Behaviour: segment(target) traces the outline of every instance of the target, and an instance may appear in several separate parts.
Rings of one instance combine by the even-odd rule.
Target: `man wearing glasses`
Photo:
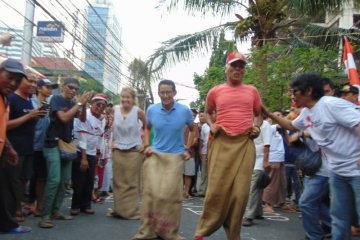
[[[86,214],[93,214],[96,212],[91,208],[92,193],[94,186],[95,168],[100,156],[103,142],[103,136],[105,129],[105,125],[106,123],[103,114],[108,102],[106,95],[102,94],[96,94],[91,100],[89,109],[87,110],[86,121],[82,123],[79,119],[75,119],[74,126],[74,133],[77,140],[77,145],[79,150],[77,159],[74,160],[72,164],[72,174],[73,194],[71,207],[70,211],[71,215],[78,215],[80,211]]]
[[[90,92],[86,92],[78,98],[78,102],[74,101],[75,98],[79,90],[80,84],[78,80],[74,78],[67,78],[63,80],[62,89],[62,94],[51,97],[50,106],[50,124],[46,134],[43,153],[47,161],[47,181],[45,189],[44,204],[41,221],[39,223],[40,228],[52,228],[54,225],[51,219],[60,220],[70,220],[73,218],[60,212],[61,205],[63,201],[65,192],[65,183],[70,180],[71,161],[61,161],[60,156],[60,151],[58,145],[59,139],[69,144],[73,139],[73,120],[77,115],[80,109],[81,111],[79,118],[84,123],[86,119],[86,104],[92,93]]]
[[[304,73],[296,77],[291,84],[293,97],[299,107],[304,107],[299,116],[295,119],[290,121],[283,118],[279,118],[270,112],[269,117],[278,122],[279,125],[286,129],[294,131],[299,130],[307,130],[311,136],[321,148],[322,154],[328,164],[329,170],[329,185],[331,194],[330,203],[331,229],[331,239],[340,240],[351,239],[351,226],[354,209],[360,217],[360,118],[360,114],[351,103],[342,99],[328,96],[324,96],[323,80],[320,75],[313,73]],[[315,232],[320,234],[319,240],[323,235],[321,227]],[[320,180],[312,186],[319,186],[322,181],[327,181],[327,179]],[[264,106],[263,111],[267,113],[269,112]],[[312,209],[323,209],[319,206],[316,208],[312,207]],[[317,197],[321,197],[320,192],[318,192]],[[315,219],[313,214],[310,220]],[[310,198],[312,202],[317,199]]]
[[[204,208],[195,233],[195,239],[202,240],[204,236],[209,236],[223,225],[228,240],[240,240],[240,228],[249,193],[252,174],[255,161],[255,148],[253,139],[259,135],[262,122],[261,111],[261,100],[258,92],[256,88],[242,83],[245,72],[245,68],[247,61],[244,55],[238,52],[233,52],[228,55],[226,62],[225,71],[227,78],[226,83],[216,86],[209,91],[206,102],[206,120],[210,127],[210,133],[213,139],[208,151],[208,169],[209,169],[207,193],[204,202]],[[217,113],[216,123],[211,120],[211,115],[215,109]]]
[[[15,169],[17,168],[18,158],[16,151],[13,148],[10,143],[6,138],[6,130],[9,108],[7,96],[15,91],[21,83],[23,78],[26,77],[23,66],[21,63],[13,59],[7,59],[1,63],[0,68],[0,232],[3,233],[13,234],[26,233],[31,231],[31,228],[23,226],[19,226],[15,219],[16,205],[16,198],[15,194],[16,190],[15,180],[17,176]]]
[[[162,103],[155,104],[150,107],[147,112],[147,126],[145,130],[144,147],[145,159],[143,169],[143,182],[144,182],[141,213],[141,222],[138,232],[135,236],[135,239],[154,239],[158,237],[162,239],[184,239],[178,235],[181,216],[181,203],[183,196],[183,179],[184,161],[190,158],[190,148],[194,140],[194,133],[192,112],[188,107],[175,101],[176,90],[174,82],[170,80],[162,80],[158,86],[158,93]],[[189,136],[186,147],[184,139],[184,131],[186,124],[189,128]],[[151,128],[154,128],[154,137],[152,146],[149,145],[150,139]]]

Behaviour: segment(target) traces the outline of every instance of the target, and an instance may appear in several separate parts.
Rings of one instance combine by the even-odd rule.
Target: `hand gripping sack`
[[[297,159],[296,158],[298,168],[302,170],[304,174],[305,175],[310,176],[315,175],[317,171],[318,172],[322,165],[322,158],[320,148],[312,138],[305,138],[301,137],[301,140],[305,143],[306,147],[302,150],[300,154],[298,154]]]
[[[77,158],[77,154],[76,145],[75,141],[70,141],[72,142],[68,143],[60,139],[58,140],[58,144],[60,152],[60,157],[62,161],[71,161],[76,159]]]

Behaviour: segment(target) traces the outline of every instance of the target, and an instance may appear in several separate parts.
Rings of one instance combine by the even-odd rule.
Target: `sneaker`
[[[248,218],[244,218],[242,222],[242,226],[248,227],[253,225],[253,220]]]
[[[204,240],[204,237],[195,237],[194,240]]]
[[[261,220],[266,219],[261,215],[257,215],[259,216],[255,216],[255,219]]]

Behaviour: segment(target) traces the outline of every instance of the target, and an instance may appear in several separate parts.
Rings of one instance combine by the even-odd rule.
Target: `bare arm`
[[[187,141],[186,148],[189,149],[192,147],[195,139],[195,130],[194,132],[195,128],[193,124],[192,125],[188,125],[189,131],[188,139]]]
[[[145,130],[147,125],[146,120],[146,116],[144,111],[139,108],[138,113],[138,119],[142,122],[143,126],[143,127]]]
[[[269,159],[270,145],[265,145],[264,147],[263,154],[264,152],[263,162],[263,166],[265,170],[270,168]]]
[[[56,111],[56,113],[55,113],[57,117],[61,122],[66,123],[73,119],[79,111],[80,107],[79,105],[75,104],[71,109],[66,112],[61,110],[60,111]]]
[[[273,120],[277,122],[282,128],[293,131],[297,131],[298,129],[294,127],[291,123],[291,121],[285,118],[277,116],[270,112],[269,111],[265,106],[262,106],[262,111],[267,115]]]
[[[7,130],[10,130],[18,127],[22,125],[28,121],[33,120],[38,120],[41,116],[45,116],[46,115],[48,111],[46,110],[39,110],[39,108],[37,108],[22,116],[18,118],[14,119],[8,121],[7,126]]]
[[[260,127],[262,125],[263,121],[263,115],[261,109],[260,109],[253,114],[255,114],[254,121],[254,126]]]

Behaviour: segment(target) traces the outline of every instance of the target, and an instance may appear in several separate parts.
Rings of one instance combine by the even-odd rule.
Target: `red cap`
[[[230,64],[237,61],[243,61],[246,65],[247,61],[246,57],[242,54],[236,51],[232,52],[228,55],[228,56],[226,60],[226,64]]]
[[[102,100],[106,102],[107,104],[108,100],[108,99],[106,95],[104,94],[99,93],[99,94],[94,95],[94,97],[92,97],[91,101],[94,102],[92,101],[98,100]]]

